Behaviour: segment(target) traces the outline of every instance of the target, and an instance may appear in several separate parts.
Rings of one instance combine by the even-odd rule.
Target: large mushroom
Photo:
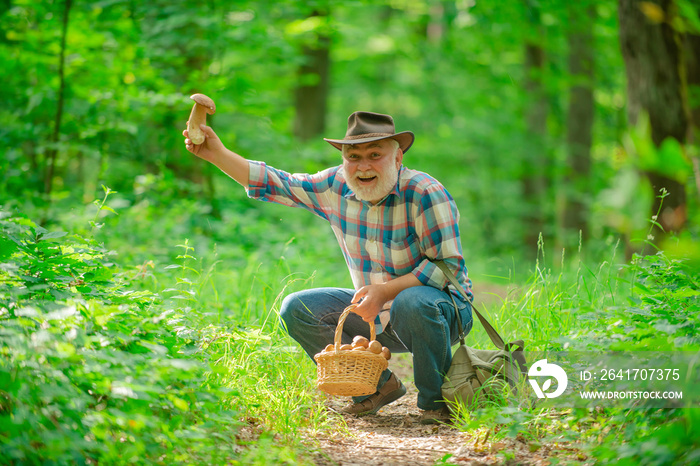
[[[206,124],[206,114],[213,115],[216,110],[214,100],[203,94],[194,94],[190,97],[195,103],[191,112],[188,124],[188,135],[193,144],[198,145],[203,143],[205,139],[205,134],[201,131],[200,126],[202,124]]]

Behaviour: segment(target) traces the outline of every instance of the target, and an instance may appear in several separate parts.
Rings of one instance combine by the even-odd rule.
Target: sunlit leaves
[[[205,365],[198,359],[182,359],[181,349],[189,343],[176,335],[176,330],[158,319],[159,309],[150,306],[155,299],[152,293],[125,289],[123,283],[113,281],[113,271],[102,262],[104,252],[87,241],[63,232],[54,232],[6,215],[0,223],[2,238],[13,237],[4,243],[17,245],[3,260],[15,265],[0,270],[0,413],[0,455],[9,460],[64,463],[76,458],[107,462],[127,456],[155,460],[180,447],[164,447],[163,439],[176,432],[176,438],[197,437],[204,443],[230,441],[230,436],[211,438],[203,424],[211,416],[220,413],[215,381],[206,389],[201,386]],[[235,425],[235,415],[217,421],[217,427],[229,429]],[[208,462],[217,463],[218,451],[207,454]],[[181,454],[187,458],[191,447],[186,447]]]

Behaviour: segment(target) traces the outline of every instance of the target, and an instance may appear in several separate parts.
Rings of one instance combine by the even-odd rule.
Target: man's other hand
[[[375,318],[383,308],[386,302],[394,298],[388,294],[386,284],[379,284],[375,285],[368,285],[361,288],[353,295],[352,303],[360,303],[353,311],[361,317],[365,322],[374,322]]]

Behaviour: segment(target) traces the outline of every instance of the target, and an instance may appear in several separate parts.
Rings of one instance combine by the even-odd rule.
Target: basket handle
[[[352,304],[345,308],[340,316],[335,332],[334,340],[334,344],[336,352],[340,351],[342,332],[343,326],[346,319],[350,312],[352,312],[359,304]],[[369,322],[370,332],[370,341],[375,340],[376,338],[376,329],[374,321]]]

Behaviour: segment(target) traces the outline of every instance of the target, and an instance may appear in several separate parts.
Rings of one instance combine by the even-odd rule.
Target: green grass
[[[114,254],[92,237],[42,229],[25,217],[2,213],[2,267],[0,278],[0,329],[2,333],[0,375],[0,446],[2,462],[33,464],[78,462],[180,464],[268,464],[272,463],[304,464],[313,447],[309,439],[329,426],[319,396],[313,388],[313,365],[293,344],[279,326],[276,309],[280,295],[303,280],[289,274],[281,257],[265,268],[258,257],[252,257],[244,268],[224,270],[216,257],[199,257],[187,240],[177,243],[172,263],[121,268],[114,260]]]
[[[285,333],[278,321],[279,300],[291,291],[318,286],[347,286],[347,272],[328,229],[300,227],[303,221],[289,216],[290,228],[280,231],[276,211],[268,217],[242,208],[240,219],[204,225],[196,212],[185,215],[181,204],[155,209],[134,206],[113,212],[102,202],[45,230],[23,215],[5,212],[0,217],[0,437],[0,462],[12,464],[66,464],[74,462],[180,464],[311,464],[317,448],[314,438],[345,427],[327,413],[315,384],[315,365]],[[550,258],[541,252],[529,275],[500,263],[500,277],[488,277],[489,259],[476,259],[475,287],[492,282],[508,290],[504,299],[492,299],[483,308],[506,340],[525,339],[530,350],[699,350],[699,274],[679,260],[660,255],[637,257],[625,265],[614,242],[597,261],[580,260],[586,250]],[[582,456],[604,463],[641,464],[691,464],[700,451],[698,410],[542,409],[526,399],[517,405],[490,407],[460,416],[460,429],[478,436],[526,438],[534,452],[542,445],[577,441]],[[476,324],[467,344],[491,349],[484,331]],[[305,231],[306,237],[297,240],[291,231]]]
[[[700,273],[681,260],[669,258],[660,253],[652,256],[636,256],[627,264],[616,263],[617,251],[612,249],[608,260],[592,266],[577,260],[557,264],[558,272],[553,272],[541,255],[528,282],[520,286],[512,286],[505,300],[487,308],[489,317],[506,341],[521,339],[526,341],[529,351],[550,351],[573,350],[597,352],[628,351],[684,352],[698,353],[700,344]],[[476,438],[488,434],[492,439],[522,437],[536,448],[544,443],[571,445],[581,451],[573,462],[594,460],[601,464],[696,464],[700,457],[700,408],[687,402],[681,409],[632,409],[611,405],[605,408],[573,409],[542,409],[527,390],[520,390],[517,396],[472,412],[461,410],[457,420],[460,429]],[[475,329],[469,337],[469,345],[492,349],[493,345],[479,324],[475,323]]]

